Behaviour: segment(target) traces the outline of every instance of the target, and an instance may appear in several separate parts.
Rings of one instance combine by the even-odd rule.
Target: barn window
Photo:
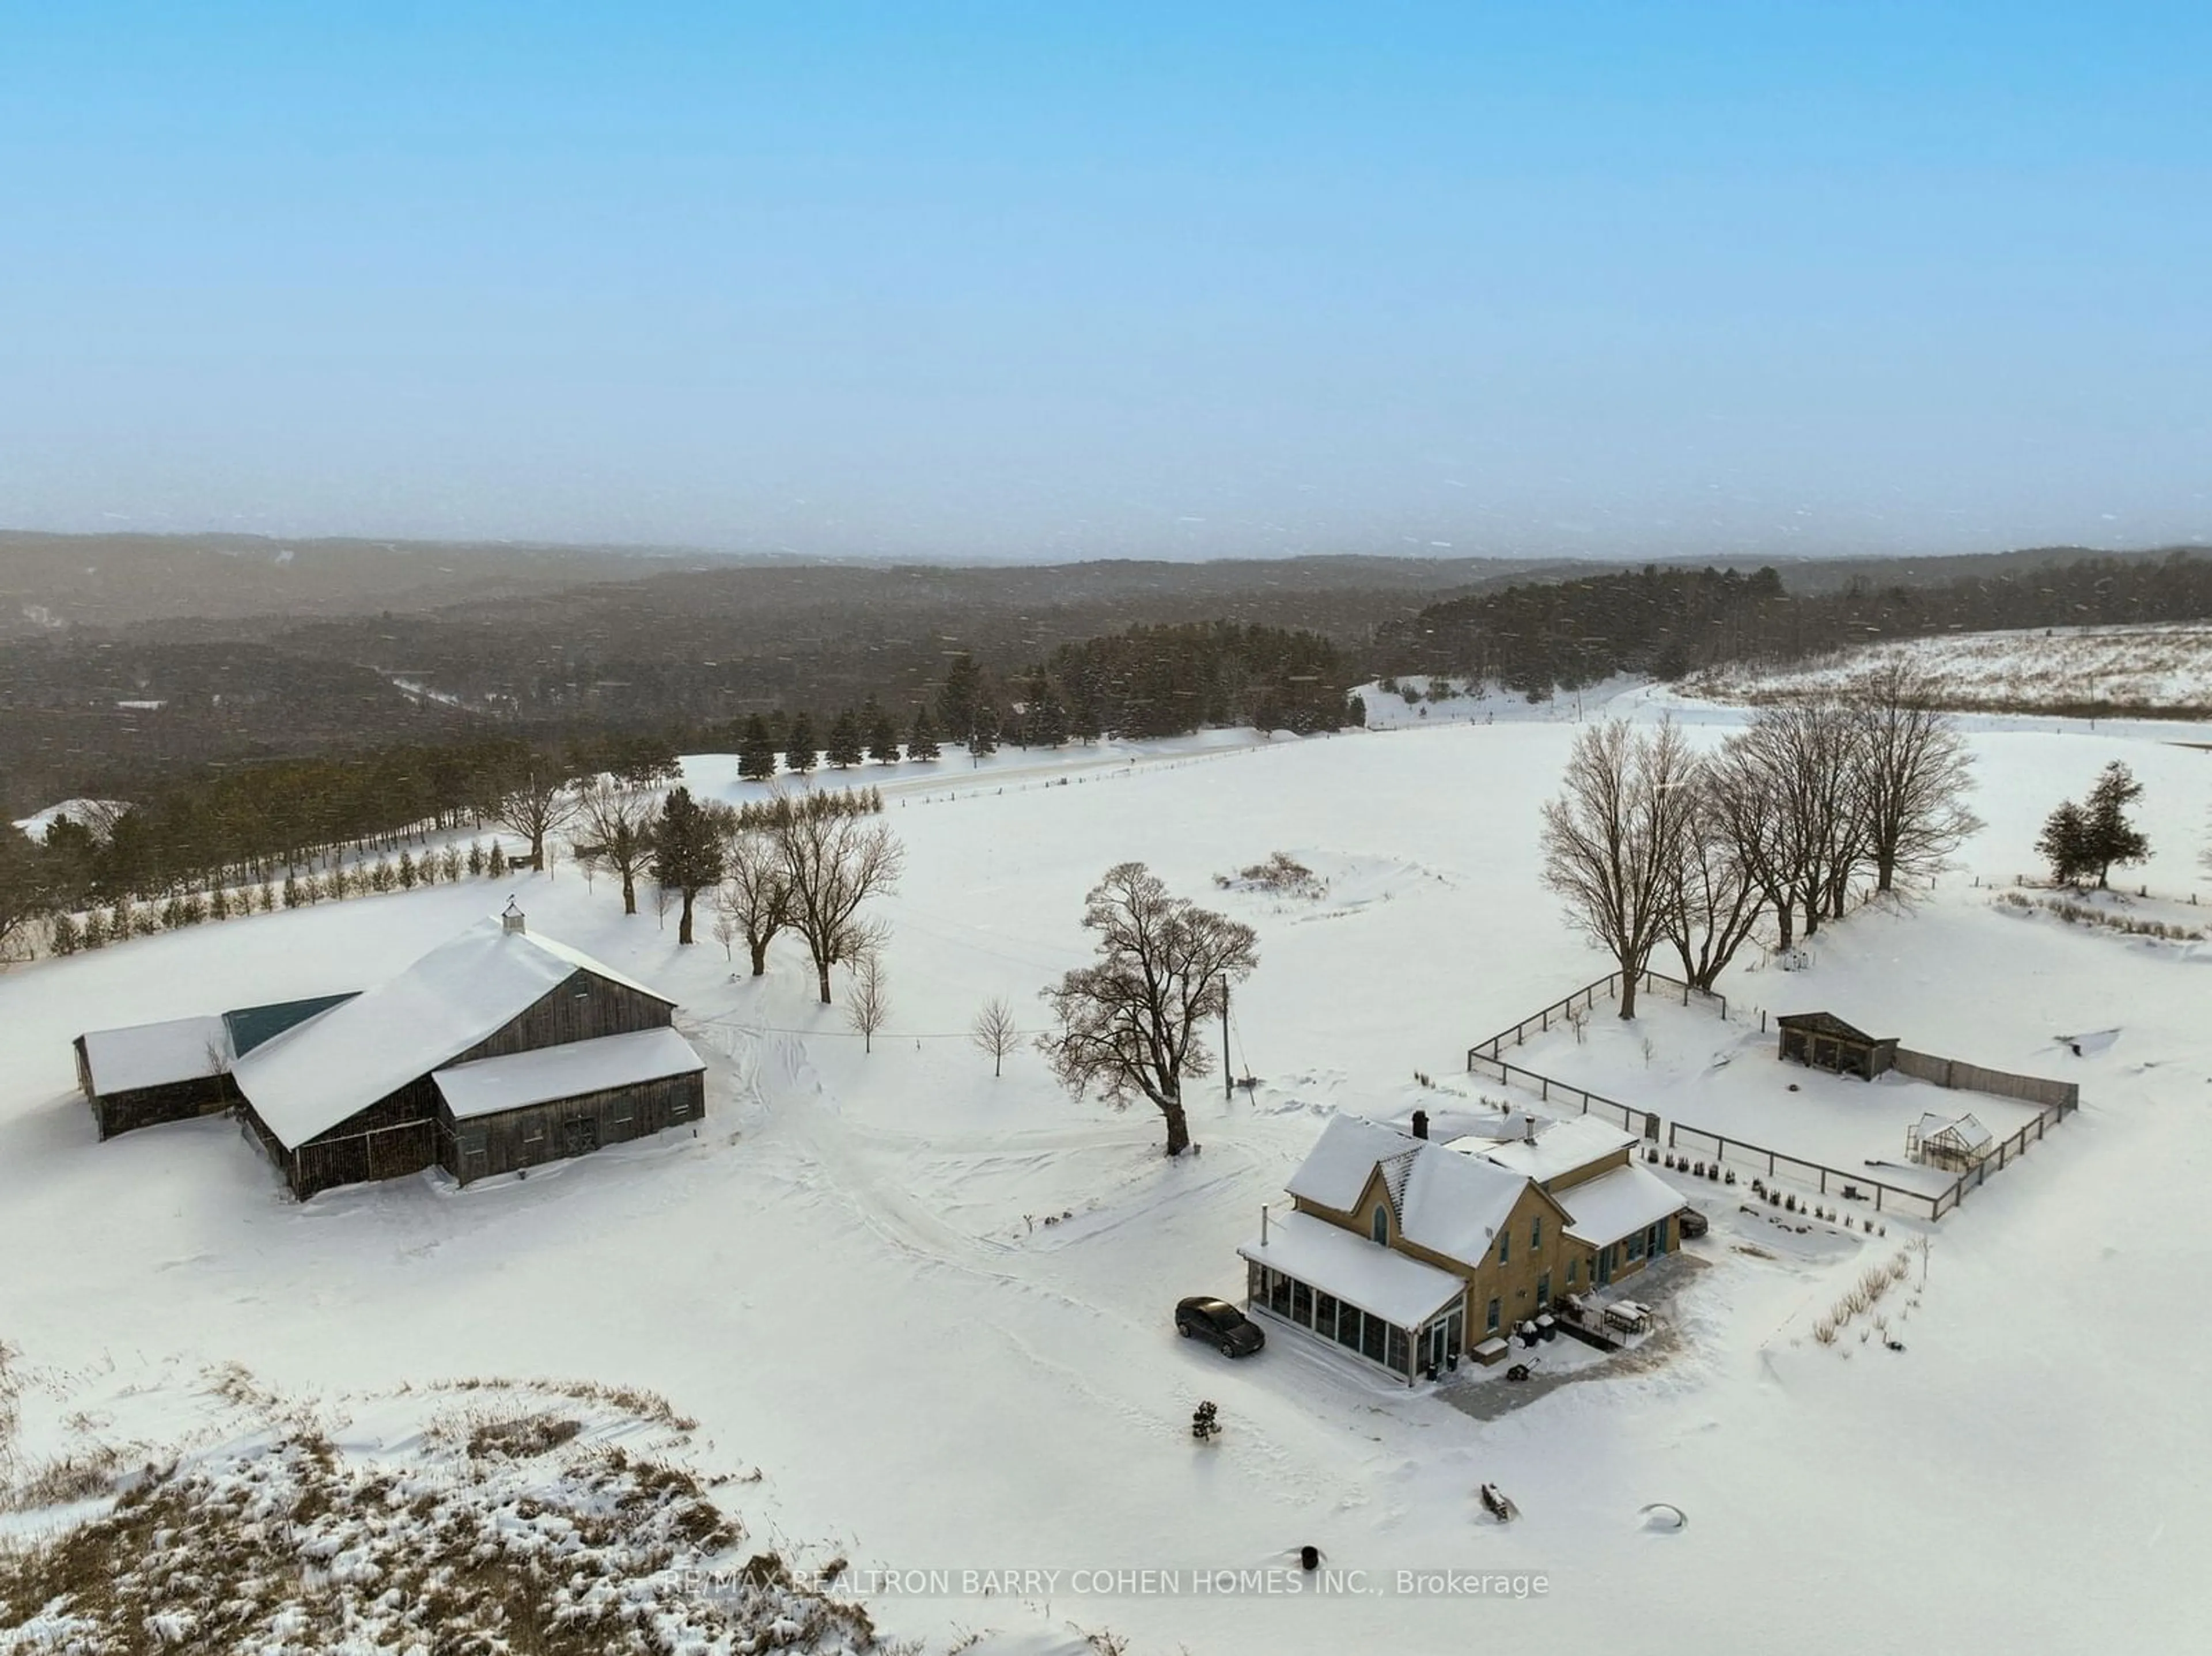
[[[670,1113],[672,1119],[680,1120],[687,1119],[690,1112],[690,1103],[688,1099],[679,1099],[672,1105]]]

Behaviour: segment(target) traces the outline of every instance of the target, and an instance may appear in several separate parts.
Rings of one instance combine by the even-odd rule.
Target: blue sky
[[[2106,5],[576,5],[35,6],[0,0],[0,525],[642,542],[871,555],[1048,557],[1417,550],[1593,555],[1952,550],[2061,541],[2135,546],[2212,533],[2212,7]]]

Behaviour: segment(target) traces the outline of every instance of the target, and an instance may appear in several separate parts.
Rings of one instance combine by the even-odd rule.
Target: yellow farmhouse
[[[1291,1211],[1262,1216],[1261,1235],[1238,1250],[1247,1264],[1250,1308],[1304,1330],[1408,1381],[1455,1365],[1464,1351],[1486,1362],[1504,1356],[1510,1331],[1565,1305],[1569,1295],[1610,1286],[1674,1247],[1681,1196],[1633,1161],[1634,1139],[1586,1118],[1529,1130],[1523,1138],[1502,1143],[1476,1137],[1433,1143],[1420,1115],[1412,1134],[1360,1117],[1334,1116],[1288,1184]]]

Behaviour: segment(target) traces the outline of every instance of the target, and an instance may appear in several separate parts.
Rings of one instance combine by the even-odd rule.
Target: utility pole
[[[1230,1055],[1230,992],[1228,983],[1224,976],[1222,1015],[1223,1067],[1224,1079],[1224,1100],[1233,1100],[1234,1077]]]

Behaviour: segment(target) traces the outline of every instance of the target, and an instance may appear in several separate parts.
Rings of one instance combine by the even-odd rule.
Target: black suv
[[[1180,1301],[1175,1313],[1178,1333],[1186,1338],[1200,1338],[1216,1345],[1224,1355],[1234,1357],[1248,1356],[1261,1350],[1266,1343],[1263,1331],[1231,1304],[1210,1296],[1194,1296]]]

